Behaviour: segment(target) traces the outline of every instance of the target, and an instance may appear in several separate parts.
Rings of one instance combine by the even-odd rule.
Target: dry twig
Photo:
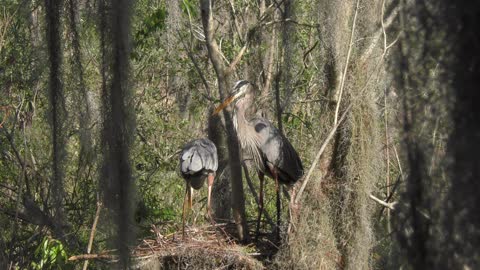
[[[348,50],[343,73],[342,72],[342,77],[341,81],[340,86],[337,103],[336,105],[334,121],[334,125],[337,125],[339,111],[341,103],[346,77],[347,72],[352,49],[353,45],[353,41],[356,23],[356,19],[358,14],[359,4],[359,0],[357,0],[355,12],[353,20],[350,38]]]
[[[370,193],[369,197],[376,202],[385,207],[391,210],[394,210],[395,208],[395,204],[396,206],[397,202],[393,202],[389,203],[385,202],[382,200],[378,198],[371,194]]]
[[[90,234],[89,240],[87,248],[87,254],[90,254],[92,248],[94,237],[96,231],[96,227],[98,223],[98,218],[99,220],[100,213],[102,206],[102,204],[99,198],[98,193],[97,195],[97,208],[94,220]],[[84,261],[83,270],[86,270],[88,266],[88,260]]]
[[[118,260],[118,256],[117,255],[103,254],[82,254],[80,255],[75,255],[68,258],[68,261],[85,260],[95,259],[114,260]]]
[[[389,134],[388,125],[388,109],[387,96],[387,92],[385,88],[384,95],[384,114],[385,136],[385,144],[386,166],[386,198],[390,197],[390,164],[389,139],[388,132]],[[390,209],[387,209],[387,230],[389,234],[391,231],[390,214],[391,216]],[[385,39],[385,49],[386,47],[386,37]]]
[[[299,201],[308,181],[309,181],[314,170],[321,156],[329,142],[333,137],[339,125],[342,123],[350,109],[352,105],[349,105],[343,114],[338,122],[332,129],[322,145],[319,150],[307,174],[298,193],[296,195],[294,202],[297,205]]]
[[[400,9],[401,8],[397,7],[393,9],[393,10],[390,14],[386,19],[382,18],[384,17],[383,11],[382,14],[381,26],[380,28],[372,39],[372,41],[368,47],[364,52],[360,58],[360,62],[365,62],[369,57],[372,53],[375,48],[376,48],[378,41],[383,34],[384,36],[384,52],[389,49],[389,48],[395,44],[399,37],[399,36],[392,42],[387,46],[385,46],[386,41],[385,37],[386,35],[385,30],[391,25],[398,14]]]
[[[152,239],[143,239],[136,247],[132,248],[131,256],[132,260],[132,269],[140,269],[151,262],[151,260],[163,262],[173,259],[178,263],[182,262],[204,263],[210,267],[212,266],[221,267],[226,266],[237,265],[246,266],[240,268],[255,269],[261,269],[261,264],[250,256],[255,255],[264,255],[258,252],[250,254],[238,247],[234,241],[229,237],[218,233],[217,229],[221,228],[226,229],[235,225],[231,223],[221,223],[223,224],[207,225],[189,229],[189,238],[185,241],[179,240],[180,231],[162,236],[162,241],[158,241],[156,234]],[[69,261],[86,260],[103,260],[109,263],[117,263],[119,258],[115,250],[109,250],[96,254],[84,254],[72,256],[68,259]]]

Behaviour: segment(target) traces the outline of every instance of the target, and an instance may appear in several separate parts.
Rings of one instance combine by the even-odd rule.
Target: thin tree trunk
[[[240,161],[239,148],[237,136],[233,126],[231,115],[231,109],[227,108],[223,112],[225,119],[225,125],[227,133],[227,144],[229,156],[229,163],[231,176],[232,202],[232,213],[237,226],[238,234],[241,241],[246,241],[248,237],[248,232],[245,211],[245,199],[243,187],[241,165]],[[222,99],[226,98],[230,82],[229,79],[229,71],[222,61],[220,49],[214,38],[213,24],[212,3],[210,0],[202,0],[200,3],[202,21],[204,29],[209,57],[214,67],[217,77],[220,97]]]
[[[230,220],[231,214],[231,204],[230,179],[231,172],[229,172],[230,168],[228,165],[228,154],[225,150],[225,136],[223,132],[222,123],[220,117],[217,115],[213,116],[213,107],[209,110],[208,129],[208,137],[218,146],[223,146],[221,147],[217,147],[219,163],[217,174],[217,178],[214,183],[212,195],[214,217],[219,221],[223,221]]]
[[[52,130],[52,145],[53,149],[52,154],[52,190],[54,210],[54,219],[56,223],[61,224],[65,219],[63,208],[64,186],[64,167],[65,151],[64,147],[65,143],[64,124],[66,113],[64,105],[63,88],[61,79],[62,55],[62,48],[60,36],[61,30],[61,22],[60,18],[63,5],[63,1],[46,0],[47,41],[48,45],[50,75],[49,76],[49,90],[50,122]],[[58,238],[63,238],[64,234],[62,227],[58,224],[56,233]]]
[[[104,81],[104,89],[103,100],[105,113],[103,127],[104,161],[102,175],[104,197],[105,205],[113,211],[114,219],[116,226],[116,245],[120,256],[120,267],[128,270],[130,251],[129,246],[134,238],[132,225],[133,221],[133,209],[132,205],[134,193],[134,189],[130,157],[130,147],[132,143],[134,124],[132,97],[129,79],[130,71],[129,55],[130,49],[130,16],[131,0],[108,1],[109,13],[105,13],[106,3],[101,2],[101,16],[110,16],[106,19],[101,19],[102,44],[104,41],[103,52],[105,73],[104,80],[109,77],[106,73],[111,73],[111,79],[108,83]],[[106,55],[107,50],[111,53]],[[110,51],[106,48],[110,46]]]

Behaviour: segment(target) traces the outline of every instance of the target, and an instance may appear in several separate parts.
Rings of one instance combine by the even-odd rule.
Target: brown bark
[[[134,122],[132,95],[130,80],[130,63],[129,59],[130,47],[130,13],[132,2],[128,0],[116,1],[100,1],[100,11],[101,17],[107,17],[101,19],[101,35],[103,64],[102,68],[103,82],[103,100],[104,112],[102,142],[104,159],[101,178],[104,197],[104,205],[112,211],[116,230],[116,245],[119,252],[120,264],[120,269],[128,269],[130,261],[130,245],[134,240],[133,215],[132,204],[135,190],[130,161],[130,148],[133,142]]]
[[[64,144],[65,146],[64,121],[66,118],[66,113],[64,105],[63,86],[61,78],[62,74],[61,70],[63,61],[61,40],[60,36],[61,30],[61,12],[63,8],[63,1],[58,1],[46,0],[46,24],[50,74],[49,75],[49,90],[48,94],[49,98],[51,132],[52,154],[52,179],[51,186],[54,208],[54,218],[57,220],[65,220],[65,216],[63,207],[64,189],[64,162],[66,154]],[[59,228],[62,239],[64,233],[61,227]]]
[[[238,139],[232,123],[231,108],[223,111],[225,119],[225,125],[227,133],[227,140],[229,163],[231,175],[232,203],[232,214],[237,225],[238,235],[241,241],[246,241],[248,237],[248,232],[245,213],[245,198],[243,189],[242,174],[240,161]],[[212,4],[211,0],[201,0],[200,4],[202,20],[209,57],[213,65],[217,77],[220,97],[223,99],[227,96],[227,89],[230,84],[229,75],[234,68],[237,61],[233,61],[231,65],[227,68],[223,62],[221,56],[221,52],[219,47],[214,38]]]

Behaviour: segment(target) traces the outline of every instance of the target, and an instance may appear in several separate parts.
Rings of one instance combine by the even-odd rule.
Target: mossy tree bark
[[[120,257],[120,268],[128,269],[130,261],[130,245],[134,239],[133,218],[133,209],[132,205],[134,193],[132,170],[130,162],[130,150],[133,140],[134,125],[133,104],[130,77],[130,11],[132,3],[128,0],[114,1],[100,0],[101,30],[103,61],[102,65],[103,85],[103,108],[104,112],[102,141],[104,157],[102,169],[102,178],[101,182],[105,204],[112,212],[116,232],[115,241]]]
[[[227,133],[227,137],[226,141],[228,149],[232,196],[231,200],[232,204],[232,211],[233,217],[237,225],[237,229],[239,237],[242,241],[248,241],[248,231],[245,212],[245,197],[243,188],[242,173],[240,159],[240,151],[237,137],[232,120],[231,109],[225,109],[223,113],[225,120],[225,126]],[[211,0],[202,0],[200,3],[201,15],[209,57],[213,65],[217,77],[219,93],[222,100],[226,98],[228,94],[229,85],[231,85],[230,78],[232,67],[226,67],[221,57],[220,49],[214,37],[213,12],[212,8],[213,4]]]

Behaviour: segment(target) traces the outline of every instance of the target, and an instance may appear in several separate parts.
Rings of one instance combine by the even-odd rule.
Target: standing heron
[[[304,174],[302,163],[296,151],[288,140],[271,122],[264,118],[253,114],[250,109],[254,99],[253,86],[249,81],[241,80],[236,83],[233,89],[232,95],[216,108],[214,114],[218,113],[231,103],[235,101],[233,116],[233,122],[242,150],[252,157],[254,166],[258,173],[260,182],[259,209],[256,231],[256,240],[258,237],[261,217],[263,210],[263,201],[264,175],[266,174],[275,180],[276,187],[277,225],[277,237],[279,237],[280,223],[280,188],[279,184],[284,184],[291,188]]]
[[[207,213],[210,219],[213,221],[211,213],[211,195],[212,187],[218,164],[217,148],[211,140],[204,138],[200,139],[194,140],[184,146],[180,154],[180,171],[182,176],[186,182],[186,191],[183,205],[182,220],[182,229],[183,237],[185,237],[185,216],[187,207],[192,208],[192,199],[193,189],[199,190],[204,185],[205,179],[208,179]]]

